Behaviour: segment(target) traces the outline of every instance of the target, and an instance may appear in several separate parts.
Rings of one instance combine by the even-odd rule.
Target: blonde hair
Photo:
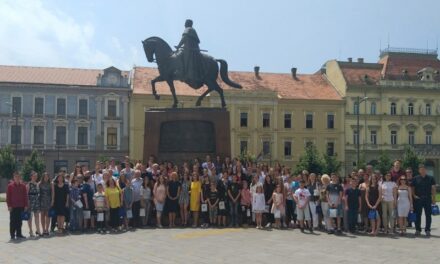
[[[323,174],[321,177],[321,182],[324,182],[324,180],[328,181],[329,183],[331,180],[328,174]]]

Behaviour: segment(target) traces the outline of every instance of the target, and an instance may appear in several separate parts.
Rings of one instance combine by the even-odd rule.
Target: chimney
[[[291,74],[293,79],[297,80],[297,75],[296,77],[297,69],[298,68],[293,67],[295,68],[291,68]]]
[[[352,60],[352,57],[349,57],[348,59],[348,63],[349,61],[351,64]]]
[[[256,78],[260,78],[259,73],[260,67],[259,66],[255,66],[254,69],[255,76]]]
[[[357,61],[359,63],[363,63],[364,62],[364,58],[358,58]]]

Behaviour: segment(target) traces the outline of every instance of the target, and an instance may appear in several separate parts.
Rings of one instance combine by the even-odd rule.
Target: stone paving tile
[[[19,263],[107,263],[237,263],[241,264],[250,263],[273,263],[302,262],[307,264],[320,263],[400,263],[439,263],[438,251],[440,247],[440,217],[433,217],[432,239],[416,238],[412,235],[404,238],[397,236],[381,236],[377,237],[345,235],[341,236],[329,235],[319,232],[313,234],[303,234],[296,230],[281,230],[263,231],[252,228],[244,229],[143,229],[132,232],[105,235],[95,234],[74,235],[36,239],[30,239],[17,243],[9,242],[8,227],[9,216],[5,203],[0,203],[0,264]],[[22,230],[27,234],[27,223]],[[408,230],[413,235],[414,229]]]

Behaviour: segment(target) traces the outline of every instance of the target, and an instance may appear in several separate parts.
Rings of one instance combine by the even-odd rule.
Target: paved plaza
[[[428,240],[424,237],[417,238],[413,236],[414,230],[410,228],[408,237],[390,236],[386,237],[382,235],[375,238],[362,235],[355,236],[347,235],[337,236],[319,232],[314,234],[302,233],[298,230],[257,230],[253,228],[231,229],[141,229],[131,232],[115,234],[87,234],[24,240],[19,242],[10,242],[8,230],[8,214],[5,203],[0,203],[0,263],[99,263],[252,263],[337,263],[437,263],[440,259],[438,252],[440,245],[440,217],[433,217],[432,237]],[[23,229],[25,235],[28,235],[27,223]]]

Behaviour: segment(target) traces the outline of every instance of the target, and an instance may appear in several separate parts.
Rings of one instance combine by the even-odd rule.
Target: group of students
[[[91,171],[86,167],[76,166],[74,172],[68,174],[62,170],[52,179],[47,172],[40,176],[34,171],[28,183],[23,182],[17,171],[7,189],[7,203],[10,214],[10,239],[24,238],[21,229],[22,216],[27,214],[30,236],[47,236],[56,229],[58,234],[65,234],[67,228],[72,232],[94,231],[103,233],[123,231],[134,228],[153,226],[161,228],[165,225],[171,228],[178,226],[206,227],[234,227],[255,225],[256,229],[269,228],[299,228],[302,232],[318,230],[340,234],[343,230],[352,233],[363,231],[375,236],[381,228],[385,234],[399,231],[404,236],[408,227],[415,221],[416,235],[421,234],[421,217],[423,209],[426,217],[425,233],[430,236],[432,207],[435,203],[435,179],[427,174],[423,165],[419,165],[419,175],[413,178],[411,168],[404,171],[400,168],[400,161],[396,160],[390,171],[384,175],[369,166],[364,170],[354,171],[342,180],[336,173],[321,175],[304,171],[297,175],[292,175],[289,168],[277,164],[271,169],[267,165],[248,162],[244,165],[239,159],[221,161],[219,156],[213,162],[208,155],[203,163],[196,159],[191,164],[185,162],[181,168],[169,163],[158,164],[151,158],[147,164],[131,163],[127,156],[122,168],[113,161],[105,163],[97,162],[95,170]],[[33,234],[33,222],[36,228]]]

